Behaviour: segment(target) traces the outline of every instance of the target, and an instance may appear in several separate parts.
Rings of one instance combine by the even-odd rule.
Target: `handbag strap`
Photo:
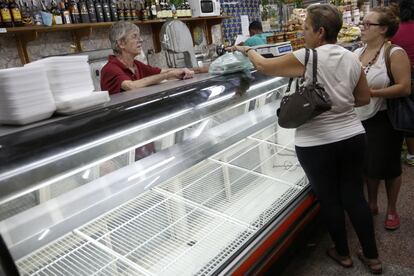
[[[313,55],[313,85],[316,86],[317,80],[317,71],[318,59],[318,55],[316,50],[314,49],[312,49]]]
[[[305,69],[303,74],[303,78],[305,77],[307,65],[309,60],[310,53],[308,52],[311,51],[307,48],[305,48]],[[287,89],[285,92],[286,93],[290,92],[291,86],[293,82],[293,78],[290,78],[289,81]]]
[[[391,58],[390,56],[392,48],[396,47],[396,45],[392,44],[386,48],[384,55],[387,72],[387,74],[390,80],[390,85],[394,84],[394,79],[391,70]]]

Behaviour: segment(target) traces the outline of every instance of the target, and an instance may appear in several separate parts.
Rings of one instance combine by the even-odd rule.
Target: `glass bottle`
[[[95,5],[96,17],[97,22],[104,22],[104,14],[102,5],[101,0],[96,0],[94,4]]]
[[[29,7],[27,2],[24,2],[23,4],[22,0],[20,3],[22,18],[23,25],[28,26],[33,25],[33,20],[31,15],[31,11]]]
[[[20,7],[19,6],[15,1],[16,0],[9,0],[9,8],[12,18],[14,26],[19,27],[19,26],[23,26],[21,11]]]
[[[104,21],[106,22],[110,22],[112,21],[111,16],[112,18],[112,12],[109,1],[107,0],[102,0],[102,9],[104,13]],[[116,10],[115,8],[115,12],[116,14]],[[118,16],[117,17],[118,19]]]
[[[97,21],[96,11],[95,8],[95,4],[93,0],[87,0],[86,4],[89,17],[89,22],[94,23],[98,22]]]
[[[90,22],[89,17],[86,1],[87,0],[80,0],[78,4],[79,14],[80,12],[81,22],[84,23],[88,23]]]
[[[125,20],[124,15],[124,11],[122,5],[122,1],[121,3],[120,1],[116,3],[117,11],[118,20],[121,21]]]
[[[63,1],[65,2],[60,2],[60,8],[64,24],[71,24],[72,22],[71,15],[70,13],[68,0]]]
[[[81,19],[80,14],[78,7],[78,6],[75,0],[71,0],[70,5],[70,11],[72,19],[72,23],[81,23]]]
[[[43,20],[40,12],[40,8],[37,3],[36,0],[32,0],[32,13],[33,23],[36,25],[43,25]]]
[[[0,3],[0,10],[3,26],[7,28],[13,27],[13,22],[11,13],[8,5],[6,1],[5,0],[1,0]]]

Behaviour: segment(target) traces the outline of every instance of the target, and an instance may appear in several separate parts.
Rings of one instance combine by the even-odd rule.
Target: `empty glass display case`
[[[314,215],[317,209],[306,178],[294,152],[294,131],[280,128],[277,124],[275,111],[288,80],[282,78],[267,77],[256,72],[210,78],[199,78],[175,87],[165,85],[114,97],[108,106],[70,117],[59,118],[23,128],[1,127],[0,136],[0,232],[16,267],[21,275],[185,275],[242,274],[264,271],[286,248],[298,232]]]

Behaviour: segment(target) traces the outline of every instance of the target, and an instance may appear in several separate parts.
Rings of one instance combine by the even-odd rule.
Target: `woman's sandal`
[[[378,259],[369,259],[365,257],[361,251],[360,250],[357,254],[358,257],[364,265],[368,268],[371,273],[376,274],[382,274],[383,269],[382,268],[382,262]]]
[[[345,268],[349,268],[353,266],[353,262],[351,257],[349,256],[342,256],[338,254],[334,246],[331,248],[327,249],[326,254],[332,259],[340,265]]]

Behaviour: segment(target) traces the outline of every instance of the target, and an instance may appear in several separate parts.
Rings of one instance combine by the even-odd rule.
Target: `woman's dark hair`
[[[385,35],[388,39],[394,36],[398,30],[399,26],[399,19],[391,8],[387,7],[376,7],[371,11],[379,14],[379,16],[378,23],[382,25],[387,27],[387,31]]]
[[[312,5],[307,8],[307,15],[310,19],[311,24],[314,31],[318,31],[321,27],[324,28],[326,34],[325,37],[325,41],[329,43],[336,43],[337,39],[337,35],[342,27],[342,15],[335,6],[327,4],[321,4],[319,5]]]
[[[412,0],[401,0],[399,1],[400,13],[400,18],[402,22],[411,21],[409,20],[414,20],[414,1]]]

